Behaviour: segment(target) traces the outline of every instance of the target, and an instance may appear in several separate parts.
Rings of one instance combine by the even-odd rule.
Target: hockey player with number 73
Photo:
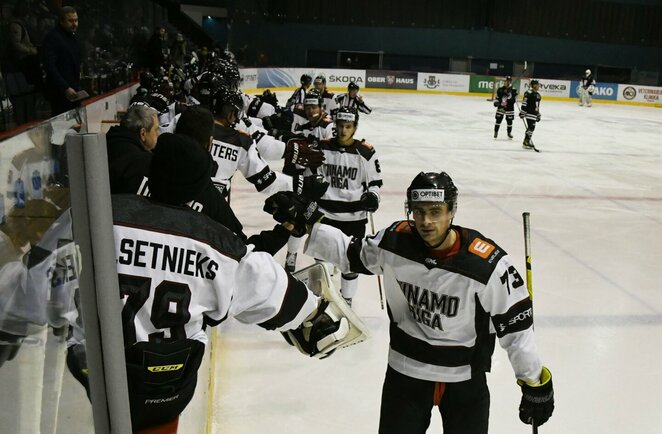
[[[309,234],[304,253],[334,263],[343,273],[383,274],[390,325],[390,340],[387,370],[382,392],[379,434],[424,434],[430,423],[431,410],[437,406],[442,418],[444,434],[487,434],[490,400],[486,376],[489,371],[496,338],[507,352],[522,394],[519,410],[520,420],[536,429],[551,417],[554,407],[554,396],[551,372],[542,365],[534,339],[532,302],[523,280],[506,252],[493,241],[475,230],[452,224],[457,210],[458,191],[449,175],[444,172],[422,172],[413,179],[407,191],[406,205],[407,219],[395,222],[375,235],[364,237],[351,237],[324,223],[326,218],[318,209],[315,202],[306,202],[290,193],[281,192],[269,198],[265,206],[279,222],[290,221],[296,226],[305,227]]]

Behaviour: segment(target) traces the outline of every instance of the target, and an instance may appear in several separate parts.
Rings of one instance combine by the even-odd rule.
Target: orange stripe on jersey
[[[469,247],[469,252],[473,253],[482,258],[485,259],[490,255],[495,248],[496,247],[489,243],[476,237]]]
[[[403,221],[396,226],[395,231],[395,232],[406,233],[410,234],[412,232],[409,224],[407,221]]]
[[[435,406],[439,406],[443,397],[444,393],[445,393],[446,383],[440,382],[436,382],[435,385],[434,393],[433,398],[433,405]]]
[[[136,434],[177,434],[178,428],[178,423],[179,417],[177,417],[171,421],[157,426],[146,428],[142,430],[136,432]]]
[[[373,145],[369,143],[366,142],[364,138],[363,140],[360,141],[360,144],[371,150],[373,149]]]

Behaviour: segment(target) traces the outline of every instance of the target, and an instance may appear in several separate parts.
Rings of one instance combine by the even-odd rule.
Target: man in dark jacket
[[[128,109],[119,126],[112,126],[106,135],[109,169],[111,192],[113,194],[131,193],[136,194],[144,194],[147,187],[147,178],[152,157],[151,150],[156,146],[158,135],[158,121],[157,112],[152,108],[145,105],[133,105]]]
[[[78,16],[76,11],[73,7],[65,6],[60,11],[59,25],[49,32],[44,39],[42,47],[42,60],[46,74],[46,92],[50,101],[53,116],[67,111],[79,106],[80,102],[76,101],[77,93],[80,89],[80,76],[81,54],[77,32],[78,26]]]

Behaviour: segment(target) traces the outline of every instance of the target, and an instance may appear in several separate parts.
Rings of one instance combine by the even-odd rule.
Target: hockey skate
[[[295,271],[296,267],[297,253],[295,252],[287,252],[285,266],[285,270],[291,273]]]
[[[344,300],[351,309],[352,306],[352,298],[349,298],[343,297]]]
[[[507,134],[509,139],[511,139],[511,141],[514,137],[509,131]]]
[[[531,143],[530,139],[528,136],[524,139],[522,147],[524,149],[534,149],[534,147]]]
[[[496,130],[494,133],[494,139],[497,139],[498,133]]]

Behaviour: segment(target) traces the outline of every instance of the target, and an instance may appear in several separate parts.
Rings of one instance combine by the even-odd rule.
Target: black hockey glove
[[[554,408],[554,395],[551,372],[543,366],[540,380],[541,384],[536,386],[530,386],[521,380],[517,380],[522,390],[522,397],[519,409],[519,417],[522,422],[526,424],[533,424],[533,419],[538,426],[543,425],[552,415]]]
[[[536,119],[537,122],[540,122],[541,118],[541,114],[539,113],[538,112]]]
[[[526,112],[524,111],[520,111],[519,113],[519,117],[523,119],[525,118],[526,114]]]
[[[379,205],[379,199],[377,195],[373,192],[368,191],[368,192],[363,193],[360,199],[361,204],[364,210],[368,212],[374,212],[378,209]]]
[[[495,106],[493,107],[498,107],[500,106],[500,102],[498,100],[494,100],[493,105]]]
[[[307,201],[292,192],[278,192],[265,200],[264,211],[272,215],[277,222],[282,223],[289,223],[293,225],[292,235],[299,238],[307,233],[307,226],[311,226],[315,223],[323,220],[323,214],[318,210],[317,203],[313,201]]]
[[[288,140],[283,157],[286,162],[313,168],[318,167],[325,161],[324,153],[318,149],[306,139],[296,138]]]
[[[305,200],[314,201],[318,200],[326,191],[329,187],[329,183],[325,181],[322,175],[313,175],[307,176],[297,175],[293,177],[293,192],[300,196]]]

